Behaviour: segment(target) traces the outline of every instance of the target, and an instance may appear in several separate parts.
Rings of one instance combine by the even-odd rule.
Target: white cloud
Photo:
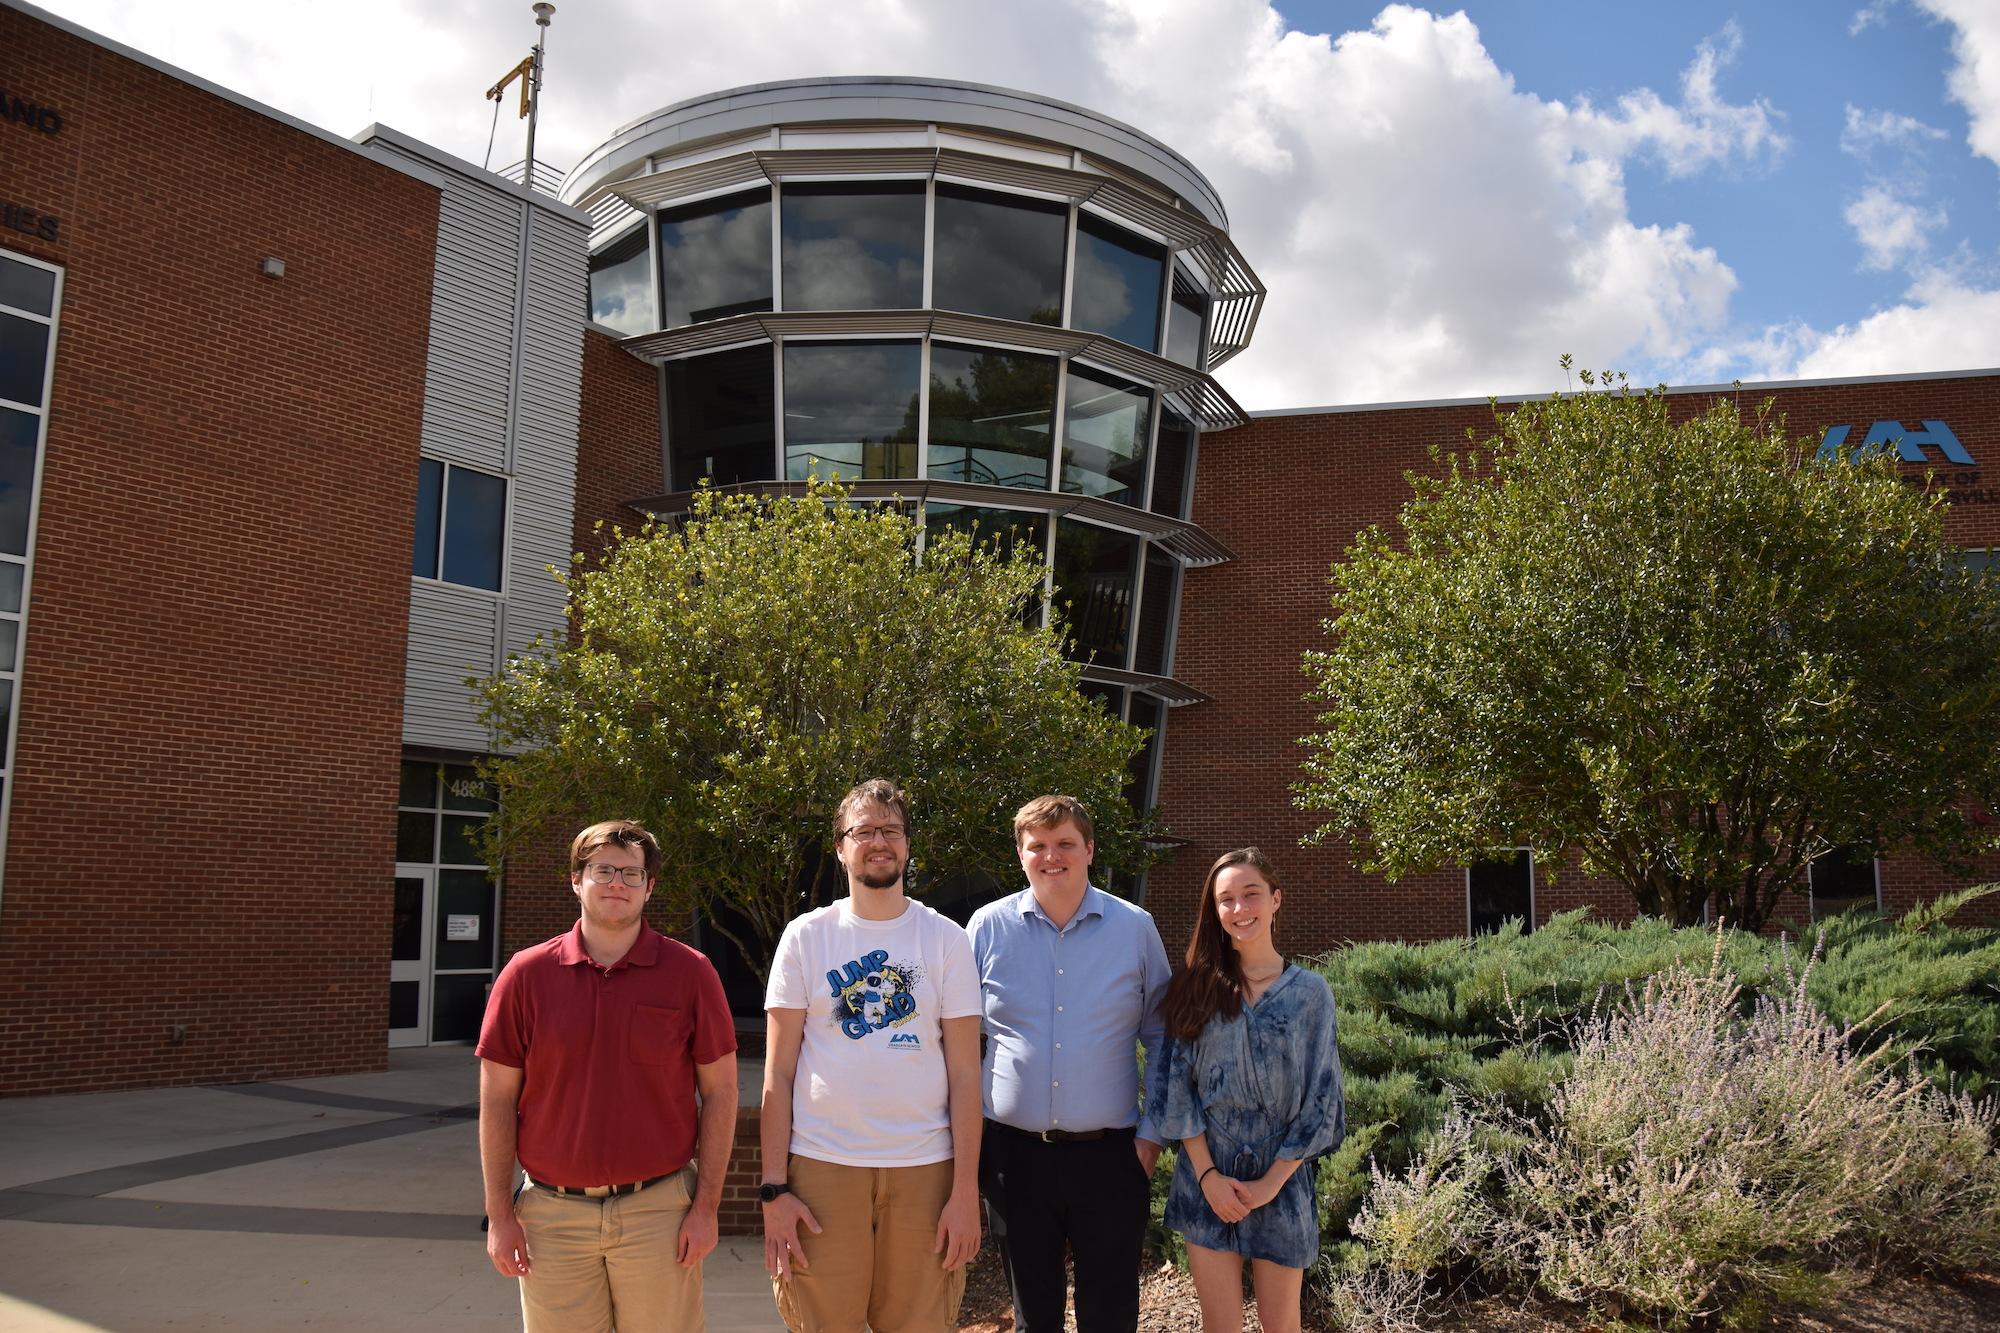
[[[1808,378],[2000,367],[2000,290],[1981,290],[1940,271],[1921,279],[1904,302],[1823,335],[1807,333],[1797,339],[1798,355],[1785,373]]]
[[[1944,130],[1931,126],[1913,117],[1885,110],[1866,111],[1850,104],[1845,107],[1845,123],[1840,140],[1841,151],[1857,157],[1866,157],[1876,146],[1905,149],[1920,148],[1926,141],[1940,141],[1949,137]]]
[[[1670,176],[1688,176],[1705,168],[1740,158],[1750,162],[1775,160],[1788,146],[1788,138],[1776,127],[1781,115],[1762,98],[1743,105],[1730,105],[1717,93],[1718,74],[1735,61],[1742,47],[1741,31],[1732,19],[1716,36],[1704,41],[1682,76],[1682,106],[1667,105],[1649,88],[1620,96],[1615,117],[1597,113],[1585,102],[1578,107],[1578,118],[1601,134],[1596,150],[1619,157],[1642,150],[1658,158]]]
[[[1882,2],[1865,5],[1855,11],[1851,18],[1848,30],[1850,36],[1856,36],[1869,28],[1886,24],[1886,12],[1889,7],[1890,0],[1882,0]]]
[[[2000,5],[1991,0],[1915,0],[1922,9],[1954,26],[1953,51],[1957,62],[1947,80],[1951,96],[1967,110],[1970,122],[1967,140],[1975,152],[2000,165]]]
[[[1864,268],[1881,271],[1897,268],[1921,258],[1928,249],[1929,234],[1944,226],[1948,220],[1942,207],[1927,208],[1895,196],[1889,189],[1879,184],[1870,186],[1843,214],[1864,248]]]
[[[1009,5],[936,5],[917,0],[690,0],[673,8],[631,0],[562,6],[551,32],[541,140],[543,160],[567,166],[622,125],[672,102],[732,85],[825,74],[911,74],[992,82],[1074,101],[1139,126],[1184,153],[1211,177],[1229,207],[1237,240],[1273,293],[1251,350],[1223,369],[1223,380],[1249,407],[1524,391],[1555,386],[1560,352],[1597,366],[1666,366],[1698,354],[1726,325],[1735,274],[1683,224],[1639,225],[1626,203],[1625,171],[1655,161],[1667,175],[1768,164],[1786,148],[1778,113],[1762,100],[1731,104],[1718,87],[1742,43],[1732,26],[1693,52],[1674,103],[1641,88],[1603,105],[1557,103],[1515,88],[1467,17],[1390,4],[1365,29],[1330,38],[1289,31],[1269,0],[1021,0]],[[83,23],[343,134],[377,119],[478,162],[484,153],[493,109],[479,94],[528,49],[535,32],[527,12],[450,0],[383,0],[363,18],[324,6],[213,0],[199,25],[149,0],[46,0]],[[509,99],[494,162],[518,158],[521,132]]]

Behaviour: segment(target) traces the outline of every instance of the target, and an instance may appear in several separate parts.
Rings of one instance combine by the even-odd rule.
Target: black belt
[[[989,1118],[987,1125],[995,1129],[1026,1139],[1048,1143],[1082,1142],[1099,1140],[1109,1137],[1130,1137],[1135,1135],[1135,1127],[1118,1127],[1078,1131],[1055,1129],[1040,1131],[1025,1130]]]
[[[610,1198],[630,1195],[662,1182],[677,1174],[677,1169],[642,1181],[604,1186],[584,1187],[572,1187],[549,1184],[525,1176],[528,1185],[556,1195],[568,1197]]]

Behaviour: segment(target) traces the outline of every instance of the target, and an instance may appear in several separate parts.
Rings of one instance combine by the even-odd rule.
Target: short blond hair
[[[895,811],[903,821],[906,834],[910,832],[910,815],[907,795],[892,781],[880,777],[863,781],[850,789],[837,806],[831,824],[830,831],[836,843],[846,834],[848,812],[857,805],[875,803]]]
[[[1027,831],[1052,829],[1066,822],[1074,823],[1086,842],[1094,842],[1094,824],[1086,808],[1075,798],[1066,795],[1050,794],[1034,798],[1020,808],[1014,818],[1014,837],[1017,848]]]

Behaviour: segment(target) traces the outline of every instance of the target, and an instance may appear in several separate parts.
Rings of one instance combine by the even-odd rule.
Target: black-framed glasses
[[[645,870],[641,867],[626,868],[613,866],[606,863],[592,863],[585,867],[584,874],[591,882],[601,885],[609,884],[615,881],[630,887],[644,887],[647,878]]]
[[[864,844],[879,839],[894,845],[903,842],[907,836],[907,830],[901,826],[856,826],[846,830],[844,835],[858,844]]]

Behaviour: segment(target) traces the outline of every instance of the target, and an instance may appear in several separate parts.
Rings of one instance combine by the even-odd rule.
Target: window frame
[[[4,752],[0,754],[0,894],[3,890],[21,723],[25,657],[28,644],[34,568],[53,393],[53,367],[60,338],[67,267],[0,247],[0,263],[15,262],[53,275],[49,311],[46,315],[14,305],[0,305],[1,311],[47,327],[39,406],[5,400],[6,408],[36,417],[35,454],[31,477],[26,530],[21,556],[0,555],[0,563],[18,564],[21,571],[21,602],[16,612],[0,612],[0,618],[10,619],[17,625],[13,669],[0,671],[0,678],[12,687]]]
[[[410,577],[419,583],[461,590],[495,598],[506,598],[509,587],[511,541],[514,531],[515,486],[510,476],[449,460],[424,455],[419,458],[420,471],[425,463],[437,463],[443,470],[440,476],[437,524],[438,542],[434,553],[436,574],[424,575],[412,570]],[[449,543],[450,523],[451,472],[454,468],[498,481],[502,489],[500,512],[499,586],[493,589],[444,578],[444,556]],[[415,549],[413,530],[412,555]]]
[[[1491,849],[1496,853],[1508,852],[1526,857],[1528,874],[1528,910],[1523,922],[1523,934],[1532,934],[1537,927],[1538,885],[1537,861],[1532,847],[1521,845]],[[1482,934],[1496,933],[1496,931],[1481,932],[1474,929],[1472,900],[1473,888],[1472,876],[1475,865],[1469,864],[1463,868],[1466,935],[1468,939],[1477,939]],[[1498,860],[1497,856],[1489,856],[1481,860]],[[1514,918],[1502,918],[1503,923]]]
[[[1813,867],[1823,858],[1835,855],[1844,856],[1851,860],[1853,848],[1846,845],[1833,845],[1809,859],[1807,864],[1806,891],[1809,922],[1815,925],[1853,910],[1852,907],[1821,916],[1812,880]],[[1874,898],[1872,911],[1880,915],[1883,910],[1882,875],[1882,857],[1877,853],[1870,856],[1870,875]]]

